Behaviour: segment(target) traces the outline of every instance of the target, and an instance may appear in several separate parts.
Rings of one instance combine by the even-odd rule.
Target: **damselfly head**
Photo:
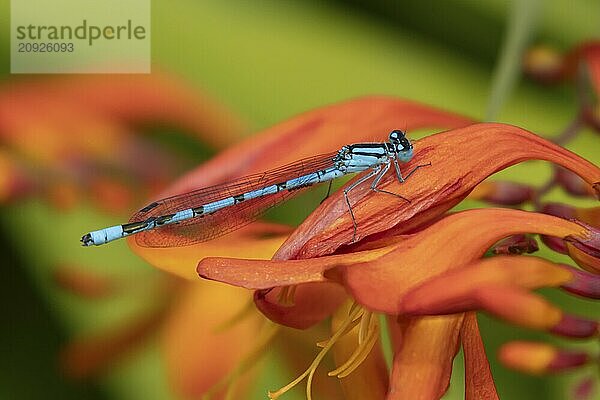
[[[389,135],[389,141],[394,147],[396,155],[399,161],[406,162],[410,160],[413,156],[413,147],[411,143],[402,130],[393,130]]]

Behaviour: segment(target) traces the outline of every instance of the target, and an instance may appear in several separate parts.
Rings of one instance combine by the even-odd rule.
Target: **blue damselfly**
[[[307,158],[273,170],[240,178],[233,181],[200,189],[153,202],[134,214],[128,223],[93,231],[83,236],[81,240],[84,246],[99,245],[135,234],[138,245],[146,247],[166,247],[183,246],[210,240],[233,231],[256,219],[268,209],[285,200],[300,189],[324,182],[329,182],[328,195],[332,180],[350,174],[371,170],[344,189],[345,200],[354,225],[353,243],[356,237],[357,226],[348,193],[359,185],[372,178],[371,191],[393,195],[406,201],[402,196],[378,188],[380,181],[393,164],[398,182],[403,182],[417,169],[423,165],[416,166],[403,178],[399,163],[408,162],[413,156],[413,146],[400,129],[390,132],[388,142],[346,145],[336,152]]]

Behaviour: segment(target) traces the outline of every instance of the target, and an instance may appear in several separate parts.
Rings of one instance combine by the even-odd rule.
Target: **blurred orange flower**
[[[222,147],[239,137],[244,125],[237,118],[209,98],[193,92],[176,79],[166,74],[155,73],[150,75],[112,76],[96,75],[69,77],[42,77],[5,81],[0,88],[0,200],[7,201],[29,194],[41,194],[57,206],[68,207],[82,194],[90,194],[98,207],[114,212],[122,212],[163,187],[177,172],[176,158],[153,144],[142,135],[141,127],[154,123],[179,129],[216,147]]]
[[[600,104],[598,100],[600,93],[600,41],[593,40],[580,44],[563,55],[548,46],[538,46],[529,50],[525,56],[523,62],[524,72],[534,79],[544,83],[554,83],[568,79],[576,78],[580,114],[578,118],[596,130],[600,132]],[[588,92],[589,87],[596,97],[592,99]]]

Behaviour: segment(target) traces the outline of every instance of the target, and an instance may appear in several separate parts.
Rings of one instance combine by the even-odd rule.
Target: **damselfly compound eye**
[[[398,143],[403,139],[405,139],[405,133],[401,130],[393,130],[389,135],[389,139],[391,143]]]

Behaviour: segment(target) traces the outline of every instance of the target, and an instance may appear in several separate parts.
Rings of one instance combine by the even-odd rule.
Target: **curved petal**
[[[232,258],[207,257],[200,261],[197,267],[197,271],[200,277],[250,289],[267,289],[280,286],[284,286],[315,282],[324,282],[338,279],[334,274],[328,274],[327,271],[340,266],[350,265],[355,263],[372,261],[392,250],[392,246],[376,250],[336,255],[309,260],[255,260]]]
[[[193,285],[187,285],[177,300],[163,327],[162,344],[169,379],[178,393],[186,398],[198,398],[230,372],[255,348],[265,318],[257,312],[246,313],[232,324],[230,320],[237,315],[251,302],[251,297],[247,291],[231,287],[200,282]]]
[[[531,232],[563,237],[586,237],[590,232],[579,224],[548,215],[517,210],[489,208],[470,210],[450,215],[428,228],[410,236],[398,243],[393,250],[369,262],[348,265],[342,272],[348,289],[356,300],[370,309],[392,314],[396,314],[406,293],[426,281],[445,272],[468,264],[480,258],[490,246],[500,239],[512,234]]]
[[[499,399],[491,372],[489,363],[485,352],[485,348],[479,331],[476,314],[472,312],[466,314],[463,323],[461,330],[461,341],[464,353],[465,365],[465,400],[495,400]]]
[[[197,92],[192,91],[172,75],[156,72],[149,75],[121,75],[117,76],[89,75],[47,78],[5,83],[0,90],[0,110],[10,110],[5,113],[0,112],[0,136],[6,137],[17,132],[16,124],[29,120],[31,107],[36,107],[41,115],[61,104],[67,105],[72,117],[78,114],[73,109],[92,110],[94,114],[108,120],[114,119],[133,124],[140,124],[146,121],[155,121],[169,123],[186,129],[206,142],[222,147],[238,139],[245,128],[238,118],[213,100]]]
[[[372,192],[366,184],[353,191],[353,210],[358,228],[357,237],[360,238],[394,228],[396,233],[405,232],[432,219],[460,202],[477,184],[490,175],[507,167],[529,159],[535,159],[551,161],[575,172],[591,186],[600,182],[600,168],[571,152],[540,137],[518,127],[502,124],[482,123],[433,135],[420,140],[415,145],[415,156],[403,169],[407,171],[416,166],[431,162],[431,166],[421,168],[403,184],[398,183],[394,175],[389,173],[381,182],[380,188],[410,198],[410,203]],[[275,255],[277,259],[310,258],[332,253],[341,246],[350,243],[353,237],[353,223],[341,190],[332,196],[310,215],[288,239]],[[598,186],[594,186],[596,193],[600,193]]]
[[[328,317],[348,298],[343,286],[333,283],[323,282],[325,283],[309,283],[297,286],[294,293],[293,304],[280,303],[279,299],[282,288],[276,288],[266,293],[259,291],[256,292],[254,297],[256,306],[266,317],[279,324],[298,329],[306,329]]]
[[[522,257],[498,256],[477,261],[466,267],[449,271],[431,279],[407,293],[403,298],[400,308],[400,313],[426,314],[428,310],[439,310],[443,308],[445,313],[463,312],[471,309],[470,303],[473,292],[486,285],[513,285],[529,289],[536,289],[541,287],[556,286],[570,282],[574,276],[570,271],[561,266],[537,257]]]
[[[411,318],[402,329],[402,339],[399,347],[395,352],[389,390],[386,400],[416,399],[427,400],[436,400],[441,398],[448,388],[452,369],[452,362],[458,350],[460,330],[463,322],[463,315],[456,316]]]
[[[387,97],[364,97],[307,112],[273,127],[230,148],[179,179],[162,193],[160,197],[182,193],[237,177],[270,169],[304,157],[336,150],[346,144],[358,141],[384,140],[389,131],[400,126],[410,129],[465,126],[471,123],[470,119],[415,102]],[[207,256],[243,256],[249,258],[270,258],[283,239],[282,237],[259,240],[259,235],[252,239],[238,232],[203,244],[184,248],[162,249],[140,248],[130,239],[130,245],[134,251],[153,265],[189,279],[194,275],[194,269],[189,267]],[[234,235],[243,235],[236,239]]]

